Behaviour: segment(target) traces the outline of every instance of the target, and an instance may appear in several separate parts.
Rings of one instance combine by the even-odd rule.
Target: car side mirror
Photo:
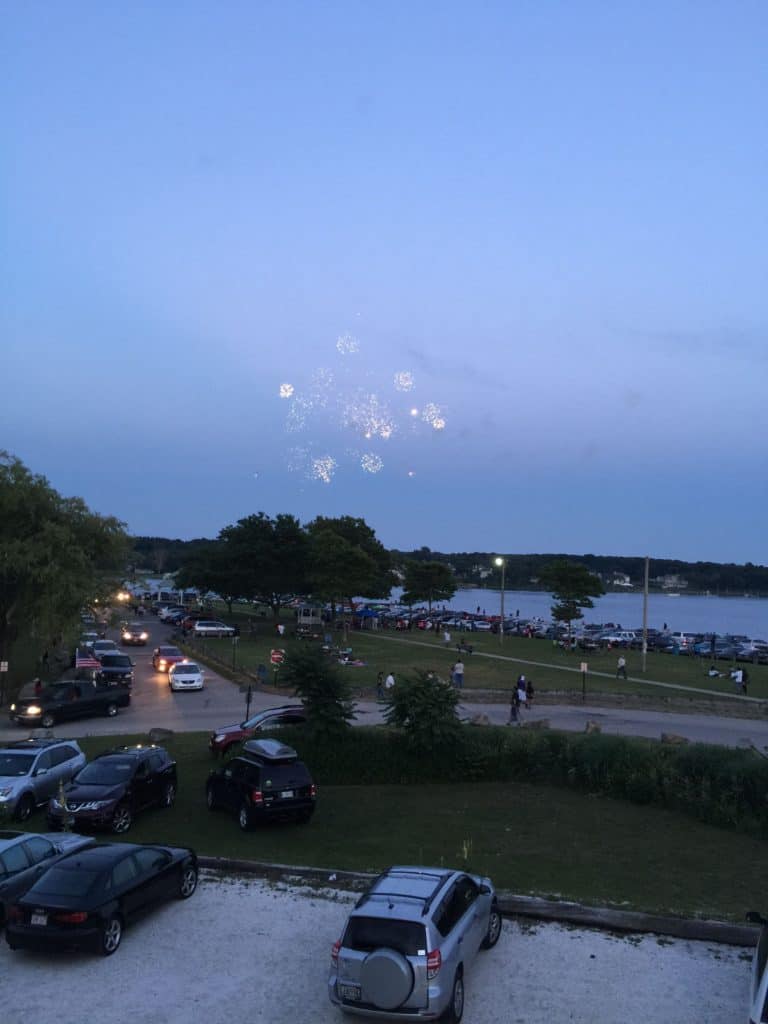
[[[43,768],[39,768],[35,770],[34,775],[37,777],[43,776],[48,774],[48,769],[44,767]]]
[[[491,893],[491,889],[488,885],[482,884],[479,887],[479,891],[481,895],[487,895]]]
[[[764,926],[768,924],[768,921],[759,912],[753,911],[749,911],[746,915],[746,920],[748,923],[757,924]]]

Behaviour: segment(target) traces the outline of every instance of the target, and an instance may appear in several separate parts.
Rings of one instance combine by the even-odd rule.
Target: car
[[[193,632],[195,637],[231,637],[236,635],[235,628],[217,620],[197,620],[194,625]]]
[[[134,663],[128,655],[116,650],[102,654],[100,658],[100,666],[97,672],[97,679],[101,682],[108,685],[123,684],[130,688],[133,684],[134,674]]]
[[[629,647],[637,640],[635,632],[626,630],[622,631],[614,630],[600,634],[598,639],[603,646],[620,647]]]
[[[179,626],[186,615],[186,612],[181,610],[175,610],[168,613],[168,614],[163,621],[168,625],[175,626]]]
[[[68,782],[86,764],[86,757],[75,740],[46,739],[29,738],[5,743],[0,746],[0,810],[22,822],[27,821],[37,807],[46,804],[62,783]]]
[[[74,834],[47,834],[1,830],[0,835],[0,929],[5,925],[8,908],[35,883],[43,872],[67,854],[94,844],[94,839]]]
[[[158,617],[161,621],[165,621],[172,612],[185,612],[185,608],[181,605],[163,605],[157,610]]]
[[[49,801],[47,812],[49,826],[54,830],[70,826],[81,830],[106,829],[118,834],[127,833],[137,813],[151,807],[169,808],[175,801],[177,786],[176,763],[164,748],[153,744],[139,745],[115,747],[97,756],[76,774],[69,784]]]
[[[86,948],[107,956],[115,953],[120,944],[124,926],[156,904],[174,898],[187,899],[196,891],[198,878],[197,858],[193,849],[169,846],[110,843],[97,845],[70,854],[48,869],[40,878],[9,910],[6,928],[6,940],[11,949],[62,950]]]
[[[202,691],[204,687],[204,671],[197,663],[185,660],[170,666],[168,676],[170,691],[195,690]]]
[[[181,619],[180,626],[184,632],[191,632],[194,628],[196,622],[203,620],[207,621],[213,619],[214,611],[210,610],[199,610],[186,613]]]
[[[342,935],[333,945],[327,986],[331,1002],[348,1013],[380,1018],[461,1020],[464,1006],[464,984],[477,951],[494,947],[501,934],[502,920],[494,887],[490,879],[458,870],[397,865],[382,873],[351,910]]]
[[[101,639],[94,642],[91,647],[91,650],[94,656],[100,659],[103,655],[111,653],[119,653],[119,648],[116,642],[108,639]]]
[[[758,912],[750,911],[746,916],[746,920],[750,923],[760,925],[760,933],[753,957],[751,973],[749,1002],[750,1010],[749,1020],[751,1024],[768,1021],[768,919]]]
[[[116,715],[120,707],[127,707],[130,703],[130,689],[123,685],[108,685],[98,680],[90,681],[75,679],[63,679],[44,688],[39,696],[18,699],[9,706],[9,719],[20,725],[37,726],[50,730],[56,722],[102,714],[112,717]]]
[[[176,646],[168,645],[163,645],[154,649],[152,657],[152,665],[155,670],[163,672],[167,672],[171,665],[184,660],[185,656]]]
[[[133,623],[125,624],[121,630],[121,643],[124,645],[136,645],[145,646],[149,638],[149,633],[142,623]]]
[[[227,753],[232,747],[256,736],[259,732],[294,725],[304,725],[308,719],[302,704],[293,704],[269,708],[258,712],[240,723],[222,727],[213,731],[209,740],[209,749],[215,755]]]
[[[82,633],[77,643],[76,647],[91,649],[95,643],[102,639],[102,634],[94,631],[87,631]]]
[[[240,827],[244,832],[256,824],[269,821],[290,819],[306,825],[311,819],[315,810],[317,789],[305,764],[299,760],[295,750],[272,739],[246,741],[242,755],[231,758],[224,766],[211,772],[206,784],[206,799],[208,808],[212,811],[223,808],[236,813]]]

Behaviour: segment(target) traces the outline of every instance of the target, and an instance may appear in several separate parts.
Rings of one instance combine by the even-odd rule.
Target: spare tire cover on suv
[[[374,951],[366,958],[361,967],[360,976],[364,997],[378,1008],[385,1010],[395,1009],[407,1000],[413,988],[414,980],[412,967],[404,956],[393,949],[383,948]]]

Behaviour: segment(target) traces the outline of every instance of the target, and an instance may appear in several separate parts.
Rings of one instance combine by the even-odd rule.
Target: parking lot
[[[4,1024],[33,1024],[54,1019],[59,1024],[126,1024],[154,1020],[172,1024],[229,1024],[234,1019],[283,1024],[338,1022],[346,1018],[328,1002],[326,982],[331,946],[341,933],[353,895],[272,884],[259,880],[228,879],[208,874],[191,900],[167,905],[129,928],[117,953],[109,959],[83,954],[40,954],[12,952],[3,941],[0,956]],[[747,1019],[750,950],[645,936],[617,936],[595,931],[507,920],[498,946],[480,954],[467,975],[467,1000],[463,1020],[469,1024],[560,1024],[619,1024],[630,1020],[666,1024],[694,1021],[728,1024]]]

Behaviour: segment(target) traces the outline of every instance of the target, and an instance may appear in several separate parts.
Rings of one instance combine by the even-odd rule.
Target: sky
[[[762,2],[399,2],[45,2],[6,5],[0,49],[0,94],[5,156],[0,169],[0,444],[62,492],[125,521],[131,533],[187,538],[208,536],[254,512],[363,517],[388,548],[635,555],[766,564],[768,313],[767,179],[768,7]]]

